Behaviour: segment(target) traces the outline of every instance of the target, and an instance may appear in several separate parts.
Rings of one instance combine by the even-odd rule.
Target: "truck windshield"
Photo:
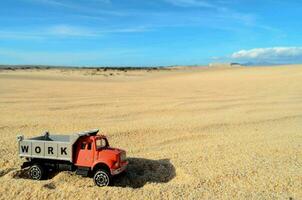
[[[105,148],[109,146],[107,139],[103,138],[98,139],[96,141],[96,145],[97,149],[100,149]]]

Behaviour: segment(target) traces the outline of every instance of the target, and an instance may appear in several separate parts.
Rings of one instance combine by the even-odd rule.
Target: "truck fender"
[[[104,169],[107,170],[110,174],[110,171],[111,173],[110,168],[106,163],[102,162],[97,162],[99,163],[95,163],[92,169],[93,172],[95,172],[99,169]]]

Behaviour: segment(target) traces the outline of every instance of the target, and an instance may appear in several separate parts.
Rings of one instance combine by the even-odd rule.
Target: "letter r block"
[[[45,145],[45,157],[50,158],[57,158],[58,154],[57,153],[57,147],[58,147],[57,143],[50,142],[46,142]]]

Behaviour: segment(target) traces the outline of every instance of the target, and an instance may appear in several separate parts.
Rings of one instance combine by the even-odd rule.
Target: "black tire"
[[[36,180],[41,180],[43,179],[45,175],[45,171],[43,167],[42,166],[38,164],[36,164],[32,165],[29,169],[29,174],[31,178],[31,179]]]
[[[109,172],[107,170],[103,169],[100,169],[96,171],[93,178],[95,185],[100,186],[98,187],[102,187],[107,186],[111,184],[111,176]]]

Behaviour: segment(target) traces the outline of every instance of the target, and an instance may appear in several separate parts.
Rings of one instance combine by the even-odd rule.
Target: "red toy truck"
[[[84,176],[94,175],[93,176],[94,181],[97,186],[106,186],[110,184],[113,176],[118,174],[124,171],[128,164],[125,151],[117,148],[110,147],[107,138],[103,135],[97,135],[99,130],[94,130],[77,133],[70,135],[50,135],[47,131],[44,135],[32,138],[26,139],[22,136],[18,136],[18,140],[19,156],[26,158],[27,161],[22,164],[21,168],[29,167],[29,174],[32,179],[36,180],[40,180],[46,177],[49,170],[65,170],[76,171],[76,174]]]

